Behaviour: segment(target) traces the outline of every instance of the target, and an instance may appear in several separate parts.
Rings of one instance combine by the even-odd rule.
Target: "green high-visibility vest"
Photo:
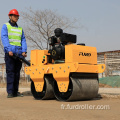
[[[9,42],[11,45],[20,46],[21,46],[21,40],[22,32],[22,28],[20,27],[14,27],[12,26],[8,23],[6,23],[8,31],[8,34]]]

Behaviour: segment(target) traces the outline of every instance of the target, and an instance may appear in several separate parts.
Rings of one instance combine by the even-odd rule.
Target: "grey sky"
[[[69,32],[76,34],[78,43],[84,43],[88,46],[92,46],[97,47],[97,50],[98,52],[103,51],[120,50],[120,4],[120,0],[0,0],[1,1],[0,6],[0,16],[1,14],[0,21],[0,30],[2,27],[2,25],[8,21],[8,14],[10,10],[14,8],[18,10],[19,12],[21,11],[25,11],[27,10],[25,9],[30,7],[35,10],[41,10],[46,9],[57,10],[57,12],[61,15],[67,16],[68,17],[72,19],[72,18],[76,18],[80,20],[80,22],[84,27],[85,28],[75,30]],[[21,26],[20,18],[18,24]],[[27,53],[30,54],[30,51]]]

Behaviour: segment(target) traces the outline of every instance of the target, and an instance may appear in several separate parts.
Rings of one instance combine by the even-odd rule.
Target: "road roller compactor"
[[[30,66],[26,67],[25,68],[25,74],[30,75],[31,81],[31,92],[35,99],[43,100],[56,98],[61,101],[69,101],[88,100],[92,99],[96,97],[98,93],[99,84],[98,77],[98,73],[102,73],[105,69],[105,65],[103,64],[97,64],[97,51],[95,47],[85,46],[85,44],[75,44],[76,42],[77,36],[72,34],[64,33],[62,29],[58,28],[53,32],[55,32],[55,36],[50,37],[49,40],[50,49],[48,50],[32,50],[31,53],[31,60]]]

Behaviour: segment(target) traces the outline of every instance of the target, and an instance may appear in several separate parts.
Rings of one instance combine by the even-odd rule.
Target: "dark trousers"
[[[5,54],[5,59],[6,67],[7,81],[7,93],[13,93],[14,94],[18,92],[19,83],[20,75],[20,71],[22,66],[22,62],[20,60],[12,58],[12,57],[7,54]]]

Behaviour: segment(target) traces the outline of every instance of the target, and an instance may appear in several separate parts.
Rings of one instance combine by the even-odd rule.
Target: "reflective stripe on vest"
[[[6,23],[8,31],[8,34],[9,42],[11,45],[20,46],[21,46],[21,40],[22,32],[22,28],[20,27],[13,27],[8,23]]]
[[[10,38],[9,42],[17,42],[21,43],[21,40],[11,39]]]

